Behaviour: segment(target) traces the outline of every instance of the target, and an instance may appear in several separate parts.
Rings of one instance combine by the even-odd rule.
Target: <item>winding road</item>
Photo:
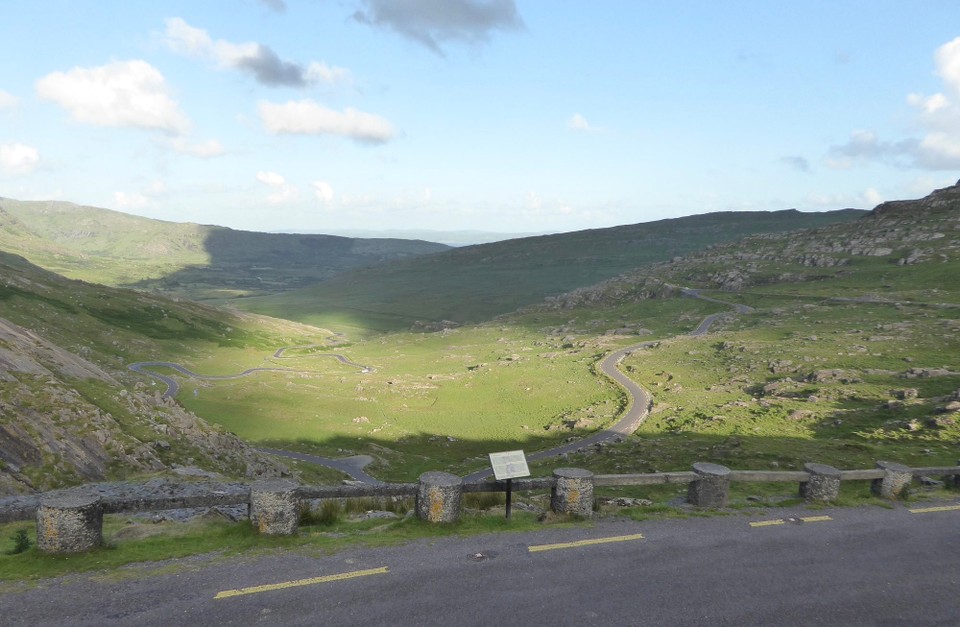
[[[203,380],[229,380],[241,378],[260,372],[310,372],[296,369],[259,367],[248,369],[236,374],[228,375],[204,375],[194,372],[175,362],[157,361],[148,361],[129,364],[128,369],[155,379],[166,385],[167,389],[162,394],[162,399],[173,398],[179,393],[181,386],[176,380],[168,376],[147,369],[152,368],[168,368],[178,372],[188,377]],[[355,363],[342,355],[333,353],[322,353],[315,356],[331,357],[344,364],[360,368],[363,373],[373,372],[374,368]],[[279,359],[290,359],[282,354],[288,350],[314,348],[322,345],[314,345],[282,347],[276,350],[272,357]]]
[[[615,351],[604,358],[599,364],[600,371],[623,387],[629,396],[628,409],[614,425],[585,438],[556,447],[535,452],[527,456],[527,461],[535,461],[574,452],[595,444],[633,433],[647,417],[652,406],[652,398],[649,392],[621,372],[618,367],[620,362],[635,351],[655,345],[659,341],[647,341]],[[679,288],[684,296],[730,306],[734,308],[734,312],[722,312],[706,316],[689,336],[693,337],[705,335],[713,324],[722,318],[729,316],[733,313],[749,313],[754,309],[745,305],[731,303],[702,295],[698,289],[686,288]],[[464,476],[464,482],[480,481],[492,475],[492,469],[484,469]]]
[[[599,364],[600,371],[623,387],[629,397],[628,408],[615,424],[590,436],[552,448],[534,452],[526,457],[529,462],[574,452],[596,444],[633,433],[648,415],[652,405],[652,398],[649,392],[621,372],[618,367],[620,362],[635,351],[655,345],[658,341],[647,341],[615,351],[605,357]],[[234,375],[202,375],[194,372],[177,363],[161,361],[146,361],[128,365],[129,370],[154,378],[167,386],[162,398],[174,398],[182,388],[175,378],[149,370],[153,368],[169,368],[188,377],[204,380],[229,380],[241,378],[260,372],[308,372],[303,370],[261,367],[248,369]],[[259,447],[256,451],[320,465],[342,472],[354,480],[373,485],[383,485],[380,481],[363,471],[364,467],[373,461],[373,457],[362,455],[335,459],[277,449]],[[748,313],[754,310],[748,306],[729,302],[702,295],[699,289],[679,287],[684,296],[733,307],[733,311],[707,315],[688,336],[704,336],[715,322],[734,313]],[[373,372],[374,368],[353,362],[343,355],[332,353],[324,353],[316,355],[330,357],[344,364],[360,368],[363,373]],[[464,482],[473,482],[482,480],[492,475],[492,470],[488,468],[465,475]],[[313,348],[322,345],[279,347],[272,356],[278,359],[286,359],[282,354],[288,350]]]

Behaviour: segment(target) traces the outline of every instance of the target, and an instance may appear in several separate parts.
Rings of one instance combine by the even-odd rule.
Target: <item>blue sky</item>
[[[505,232],[555,232],[642,222],[712,211],[869,208],[884,200],[920,197],[960,178],[960,10],[955,1],[688,2],[524,0],[96,0],[0,0],[0,196],[26,200],[53,199],[93,205],[161,219],[264,231],[334,232],[347,229],[470,229]]]

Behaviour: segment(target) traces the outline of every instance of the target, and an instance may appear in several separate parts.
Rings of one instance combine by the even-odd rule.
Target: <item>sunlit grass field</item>
[[[640,302],[605,310],[531,312],[508,320],[436,333],[391,333],[320,350],[288,351],[278,360],[271,351],[226,348],[208,356],[192,358],[186,365],[201,374],[230,374],[254,367],[286,368],[289,372],[262,372],[239,379],[214,381],[184,378],[178,401],[208,421],[219,424],[249,441],[329,456],[368,453],[379,461],[371,470],[384,479],[414,480],[421,471],[443,469],[462,474],[486,466],[488,452],[521,448],[533,452],[608,426],[618,417],[626,400],[618,387],[595,371],[596,363],[611,350],[642,341],[691,331],[702,317],[724,307],[690,298]],[[654,333],[643,336],[604,335],[605,331],[628,323],[640,324]],[[366,368],[343,364],[330,357],[335,352]]]

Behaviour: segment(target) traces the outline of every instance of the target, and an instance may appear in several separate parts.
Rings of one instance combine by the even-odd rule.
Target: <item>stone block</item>
[[[64,554],[83,552],[102,546],[103,508],[101,498],[96,495],[60,492],[49,494],[41,498],[37,512],[37,546],[40,551],[47,553]]]
[[[300,501],[297,483],[282,479],[269,479],[254,482],[251,486],[250,505],[250,519],[254,527],[259,533],[267,535],[295,535],[298,530],[300,515]]]
[[[726,466],[704,462],[698,462],[693,465],[693,470],[698,478],[689,483],[687,500],[692,505],[705,508],[721,508],[727,506],[730,478],[730,471]]]
[[[594,489],[594,474],[587,470],[576,468],[558,468],[553,471],[555,484],[551,492],[551,508],[554,513],[565,515],[572,515],[587,518],[592,517],[593,511]]]
[[[909,486],[913,478],[911,468],[895,462],[877,461],[877,468],[884,470],[884,477],[881,479],[876,479],[872,481],[871,490],[874,494],[884,498],[894,500],[904,492]]]
[[[810,475],[808,481],[800,483],[800,496],[804,498],[809,502],[831,502],[836,501],[839,495],[841,476],[840,470],[828,465],[813,463],[805,463],[804,470]]]
[[[420,476],[416,501],[416,512],[419,519],[433,523],[448,523],[457,522],[461,516],[463,493],[463,482],[461,478],[449,473],[437,471],[430,471]]]

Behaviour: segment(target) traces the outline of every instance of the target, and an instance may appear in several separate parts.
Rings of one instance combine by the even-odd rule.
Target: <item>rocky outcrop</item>
[[[129,389],[102,368],[9,321],[0,318],[0,495],[49,489],[82,482],[97,481],[134,472],[163,472],[183,463],[234,476],[280,476],[287,468],[250,448],[236,436],[212,427],[174,402],[162,399],[139,383]]]
[[[712,246],[699,253],[644,267],[606,282],[549,299],[544,306],[555,309],[597,304],[613,305],[656,295],[657,281],[732,291],[742,291],[752,286],[813,281],[844,276],[857,272],[859,259],[876,264],[876,260],[889,262],[892,271],[897,267],[957,262],[960,258],[960,184],[934,191],[924,199],[883,203],[868,214],[854,221],[815,229],[785,233],[768,233],[746,237],[735,243]]]

